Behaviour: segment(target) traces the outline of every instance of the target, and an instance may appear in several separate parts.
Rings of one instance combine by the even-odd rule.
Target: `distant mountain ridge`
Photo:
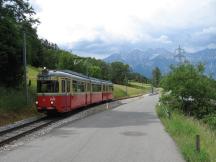
[[[156,66],[159,67],[163,74],[164,73],[168,73],[170,69],[170,65],[174,64],[174,65],[178,63],[178,62],[174,56],[175,56],[175,54],[163,48],[158,48],[154,49],[149,49],[145,50],[135,49],[130,51],[126,53],[117,53],[113,54],[103,60],[110,63],[116,61],[120,61],[129,64],[134,71],[145,75],[146,77],[151,78],[152,69],[156,67]],[[194,64],[196,64],[200,62],[205,64],[206,72],[206,74],[211,74],[215,79],[216,77],[216,49],[207,49],[192,53],[185,53],[186,59],[190,62]]]

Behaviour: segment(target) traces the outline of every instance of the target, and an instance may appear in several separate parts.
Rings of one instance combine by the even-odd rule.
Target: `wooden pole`
[[[195,143],[196,147],[196,151],[199,152],[200,152],[200,135],[196,135],[196,143],[195,141],[196,145]]]
[[[25,90],[26,104],[28,104],[28,93],[27,78],[27,68],[26,53],[26,34],[24,31],[23,36],[23,53],[24,67],[24,78],[25,86]]]

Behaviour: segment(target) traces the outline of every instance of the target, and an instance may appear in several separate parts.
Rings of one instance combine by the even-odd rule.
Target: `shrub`
[[[32,105],[32,97],[30,97],[29,105],[26,105],[26,101],[24,93],[24,91],[16,89],[8,88],[6,88],[0,87],[0,97],[1,95],[0,102],[0,111],[3,112],[16,112],[22,110],[31,105]]]
[[[162,79],[161,84],[165,91],[169,91],[170,95],[164,97],[164,100],[168,100],[169,102],[174,101],[173,103],[177,105],[177,107],[187,114],[195,116],[198,118],[203,118],[204,116],[214,112],[215,110],[215,106],[212,101],[216,99],[215,94],[216,89],[215,82],[213,79],[204,75],[204,66],[200,64],[200,65],[196,66],[189,64],[183,64],[172,68],[170,73]]]
[[[179,102],[176,97],[175,97],[168,92],[166,93],[162,93],[161,97],[160,97],[159,101],[169,109],[169,111],[172,111],[172,109],[180,109],[178,108],[182,105],[179,104]]]
[[[216,129],[216,114],[212,114],[207,116],[206,115],[203,119],[203,122],[209,125],[210,128],[215,129]]]

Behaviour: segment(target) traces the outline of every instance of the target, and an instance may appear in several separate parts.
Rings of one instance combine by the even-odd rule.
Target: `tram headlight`
[[[35,104],[38,105],[38,101],[36,101]]]
[[[50,102],[52,106],[54,103],[53,101]]]

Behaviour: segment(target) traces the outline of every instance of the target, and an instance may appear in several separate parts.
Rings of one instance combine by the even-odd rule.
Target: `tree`
[[[23,70],[22,67],[22,45],[18,30],[15,24],[13,19],[11,22],[11,19],[7,18],[4,19],[0,18],[0,50],[0,77],[1,75],[0,85],[10,86],[14,86],[19,85],[22,79]]]
[[[129,69],[129,65],[125,64],[121,62],[114,62],[112,63],[111,64],[111,78],[114,83],[121,84],[126,84],[125,82],[125,78],[128,78],[128,75],[130,71]]]
[[[147,83],[148,81],[148,79],[144,76],[139,73],[133,72],[131,71],[128,76],[129,81],[130,80],[132,80],[142,83]]]
[[[100,68],[101,66],[101,72],[102,74],[106,74],[107,75],[102,75],[102,79],[107,80],[111,80],[111,65],[105,62],[102,62]]]
[[[158,87],[159,87],[160,82],[161,78],[161,73],[159,68],[157,67],[153,69],[152,74],[152,78],[153,86]]]
[[[29,29],[29,26],[32,30],[32,25],[39,21],[33,18],[34,12],[32,8],[29,4],[28,2],[21,0],[1,0],[0,3],[0,39],[0,74],[1,78],[0,83],[1,86],[18,86],[21,82],[23,78],[22,55],[23,33],[24,29]]]
[[[215,92],[216,90],[215,85],[215,81],[212,79],[204,75],[204,70],[203,65],[193,66],[195,65],[187,64],[183,64],[172,68],[170,73],[162,79],[161,84],[164,89],[171,92],[171,94],[179,104],[180,106],[181,104],[180,109],[187,114],[193,115],[199,118],[201,118],[211,112],[215,112],[215,109],[213,101],[215,100]]]
[[[97,78],[101,78],[101,74],[102,76],[101,72],[101,68],[98,66],[93,65],[88,68],[89,76],[91,76]]]

